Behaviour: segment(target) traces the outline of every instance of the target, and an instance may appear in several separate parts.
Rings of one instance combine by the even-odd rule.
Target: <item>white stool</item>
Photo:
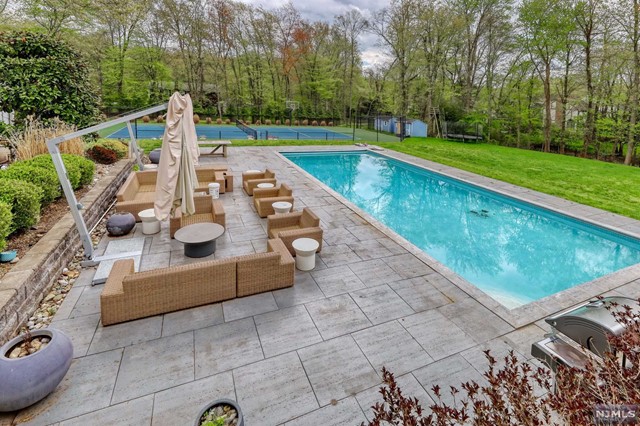
[[[212,198],[213,199],[219,199],[220,184],[216,182],[208,184],[209,194]]]
[[[252,170],[246,170],[245,173],[262,173],[262,171],[258,170],[250,169]]]
[[[298,238],[291,243],[296,253],[296,265],[297,269],[304,271],[312,270],[315,266],[315,253],[319,246],[319,244],[316,240],[309,238]]]
[[[156,220],[154,209],[147,209],[138,213],[138,217],[139,217],[142,223],[142,233],[146,235],[155,234],[160,232],[160,221]]]
[[[256,187],[261,188],[273,188],[274,186],[274,184],[270,183],[260,183],[256,185],[258,186]]]
[[[279,202],[275,202],[272,204],[275,214],[284,214],[289,213],[292,207],[292,204],[288,202],[280,201]]]

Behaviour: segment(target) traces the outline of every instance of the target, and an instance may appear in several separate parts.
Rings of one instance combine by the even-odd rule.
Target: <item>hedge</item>
[[[92,161],[81,156],[69,154],[61,154],[66,169],[69,180],[73,189],[76,189],[89,184],[92,182],[95,170],[95,165]],[[51,170],[57,173],[50,155],[46,154],[37,156],[30,160],[26,161]]]
[[[79,168],[81,173],[80,182],[80,187],[92,184],[95,172],[95,163],[87,158],[81,156],[69,154],[62,154],[63,161],[65,165],[73,163],[77,164]]]
[[[38,222],[40,215],[40,201],[42,198],[42,190],[37,186],[31,183],[19,180],[11,179],[0,179],[0,201],[1,201],[11,206],[12,220],[9,230],[10,234],[18,230],[30,228]]]
[[[54,165],[50,155],[48,154],[44,154],[22,162],[14,163],[16,164],[25,164],[30,165],[48,170],[55,174],[58,185],[59,185],[59,179]],[[76,189],[80,187],[81,173],[80,167],[75,163],[69,164],[65,161],[63,161],[67,170],[67,175],[73,189]],[[23,179],[28,181],[28,179]]]
[[[129,146],[120,141],[113,139],[99,139],[93,146],[100,146],[115,152],[117,156],[117,159],[121,159],[127,157],[129,150]]]
[[[43,206],[53,201],[62,195],[61,189],[57,175],[54,171],[44,167],[40,167],[27,161],[21,161],[13,164],[6,169],[0,172],[0,180],[21,180],[33,184],[42,190],[37,191],[40,196],[39,201]]]
[[[11,226],[12,218],[12,214],[10,205],[5,202],[0,201],[0,251],[4,250],[6,246],[6,237],[9,235]]]

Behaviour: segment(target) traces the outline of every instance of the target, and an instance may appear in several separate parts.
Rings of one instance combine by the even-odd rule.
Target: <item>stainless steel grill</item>
[[[632,307],[634,314],[640,316],[640,308],[634,299],[623,297],[607,297],[601,299],[593,300],[576,307],[564,311],[545,320],[553,329],[552,335],[532,345],[532,355],[548,364],[555,371],[558,363],[570,366],[579,367],[586,362],[587,356],[577,347],[581,346],[599,356],[610,349],[607,337],[609,335],[619,335],[624,332],[625,327],[614,319],[612,312],[621,311],[624,305]]]

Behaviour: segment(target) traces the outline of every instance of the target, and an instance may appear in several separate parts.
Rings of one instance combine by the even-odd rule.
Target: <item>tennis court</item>
[[[196,125],[196,131],[198,138],[213,139],[248,139],[250,134],[254,140],[256,134],[258,139],[287,139],[310,140],[349,140],[353,139],[353,134],[349,133],[342,133],[322,127],[256,126],[248,127],[247,131],[242,130],[236,126],[230,125]],[[133,127],[137,139],[158,139],[162,138],[165,128],[164,124],[138,124]],[[123,127],[105,137],[114,139],[121,138],[129,138],[127,127]]]

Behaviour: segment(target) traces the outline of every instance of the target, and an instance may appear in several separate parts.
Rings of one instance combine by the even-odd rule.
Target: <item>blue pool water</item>
[[[290,160],[381,222],[510,309],[536,300],[640,262],[640,241],[605,229],[601,228],[486,190],[395,160],[371,153],[349,152],[323,153],[282,153]]]

